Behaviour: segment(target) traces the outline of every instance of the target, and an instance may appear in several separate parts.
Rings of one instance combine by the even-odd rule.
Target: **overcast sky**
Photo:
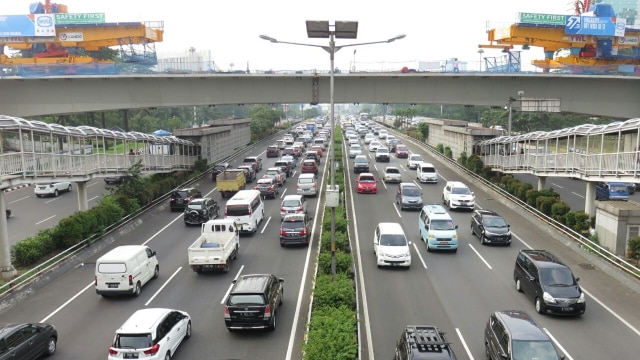
[[[329,55],[320,48],[271,43],[258,37],[263,33],[279,40],[328,46],[328,39],[307,39],[304,20],[359,21],[358,38],[354,40],[337,39],[336,45],[385,40],[403,33],[407,37],[394,43],[348,47],[336,53],[335,63],[338,68],[347,70],[355,64],[358,70],[390,70],[407,66],[417,68],[419,61],[439,61],[457,57],[462,62],[469,62],[469,68],[476,69],[479,63],[478,44],[487,43],[487,23],[494,25],[513,23],[519,12],[524,12],[568,15],[573,13],[573,0],[467,0],[445,1],[407,0],[386,1],[378,0],[307,1],[303,0],[237,0],[231,1],[209,0],[107,0],[99,1],[77,0],[62,0],[57,2],[67,5],[70,13],[106,13],[106,22],[119,22],[164,21],[164,41],[155,46],[160,57],[185,56],[190,46],[205,54],[223,70],[246,68],[248,63],[251,70],[329,69]],[[1,15],[28,14],[30,0],[2,0]],[[543,59],[542,49],[533,48],[523,53],[523,64],[529,64],[532,59]],[[503,56],[499,50],[485,50],[484,57]]]

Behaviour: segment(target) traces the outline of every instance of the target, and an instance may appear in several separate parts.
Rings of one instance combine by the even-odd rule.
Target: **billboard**
[[[565,31],[566,34],[594,35],[599,36],[613,36],[622,37],[625,35],[626,19],[618,19],[615,17],[607,17],[587,16],[573,15],[566,18]]]
[[[566,23],[566,15],[547,14],[531,13],[519,13],[519,22],[522,23],[542,25],[559,25],[564,26]]]
[[[27,15],[0,15],[0,38],[11,37],[50,37],[55,36],[55,19],[52,14],[36,14],[31,16]]]
[[[55,24],[58,25],[84,24],[90,24],[105,23],[105,13],[55,13]]]

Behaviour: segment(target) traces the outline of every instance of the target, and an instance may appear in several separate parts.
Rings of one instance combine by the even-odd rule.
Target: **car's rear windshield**
[[[305,223],[304,222],[304,221],[300,219],[296,219],[295,221],[284,221],[282,224],[282,228],[288,230],[298,230],[304,228]]]
[[[118,334],[113,345],[115,348],[122,349],[142,349],[149,348],[153,345],[152,342],[152,337],[150,333],[144,333],[142,334]]]
[[[431,167],[423,167],[421,168],[422,172],[427,173],[431,173],[435,172],[435,168]]]
[[[300,206],[300,202],[297,200],[284,200],[282,204],[283,207],[298,207]]]
[[[204,208],[204,202],[200,202],[194,203],[190,202],[187,206],[188,209],[200,210]]]
[[[399,169],[395,168],[387,168],[386,171],[386,173],[397,174],[399,174],[400,173]]]
[[[303,184],[312,184],[314,181],[314,179],[310,178],[299,178],[298,183]]]
[[[420,196],[420,190],[416,188],[412,187],[405,187],[402,192],[403,195],[408,196]]]
[[[231,295],[229,299],[229,305],[264,305],[264,300],[262,295],[258,294],[239,294],[235,295]]]

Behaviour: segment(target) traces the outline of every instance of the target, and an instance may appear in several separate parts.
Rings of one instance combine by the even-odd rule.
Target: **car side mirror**
[[[574,280],[577,282],[581,281],[580,280],[580,278],[578,277]]]
[[[507,227],[510,228],[510,224],[508,224]]]
[[[429,231],[427,230],[429,230],[429,226],[425,224],[424,226],[425,230]]]
[[[454,228],[457,229],[458,229],[458,225],[455,225]]]

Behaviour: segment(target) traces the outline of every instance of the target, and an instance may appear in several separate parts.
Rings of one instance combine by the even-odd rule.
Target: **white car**
[[[36,184],[34,190],[35,197],[52,196],[57,197],[60,193],[67,192],[71,192],[72,188],[71,182],[65,181],[58,182],[42,183]]]
[[[449,209],[455,209],[462,208],[466,209],[473,210],[475,206],[475,195],[466,185],[461,182],[455,181],[448,181],[445,186],[443,190],[443,195],[442,197],[443,203],[449,207]]]
[[[376,152],[379,147],[383,147],[383,145],[378,141],[371,141],[369,145],[369,151],[372,152]]]
[[[384,169],[383,177],[383,181],[386,183],[401,183],[402,181],[402,177],[400,169],[396,167],[389,166]]]
[[[137,311],[132,315],[117,329],[108,353],[108,360],[127,359],[146,359],[150,360],[171,359],[182,342],[190,337],[192,333],[191,317],[188,313],[180,310],[157,308],[144,308]]]
[[[355,158],[355,156],[360,155],[362,154],[362,150],[360,145],[358,144],[354,144],[350,146],[349,151],[349,157],[351,158]]]
[[[418,165],[422,163],[423,159],[421,155],[417,154],[409,154],[407,160],[407,167],[410,169],[417,169]]]
[[[364,138],[364,142],[365,144],[369,144],[373,141],[375,140],[375,135],[372,133],[367,133]]]

